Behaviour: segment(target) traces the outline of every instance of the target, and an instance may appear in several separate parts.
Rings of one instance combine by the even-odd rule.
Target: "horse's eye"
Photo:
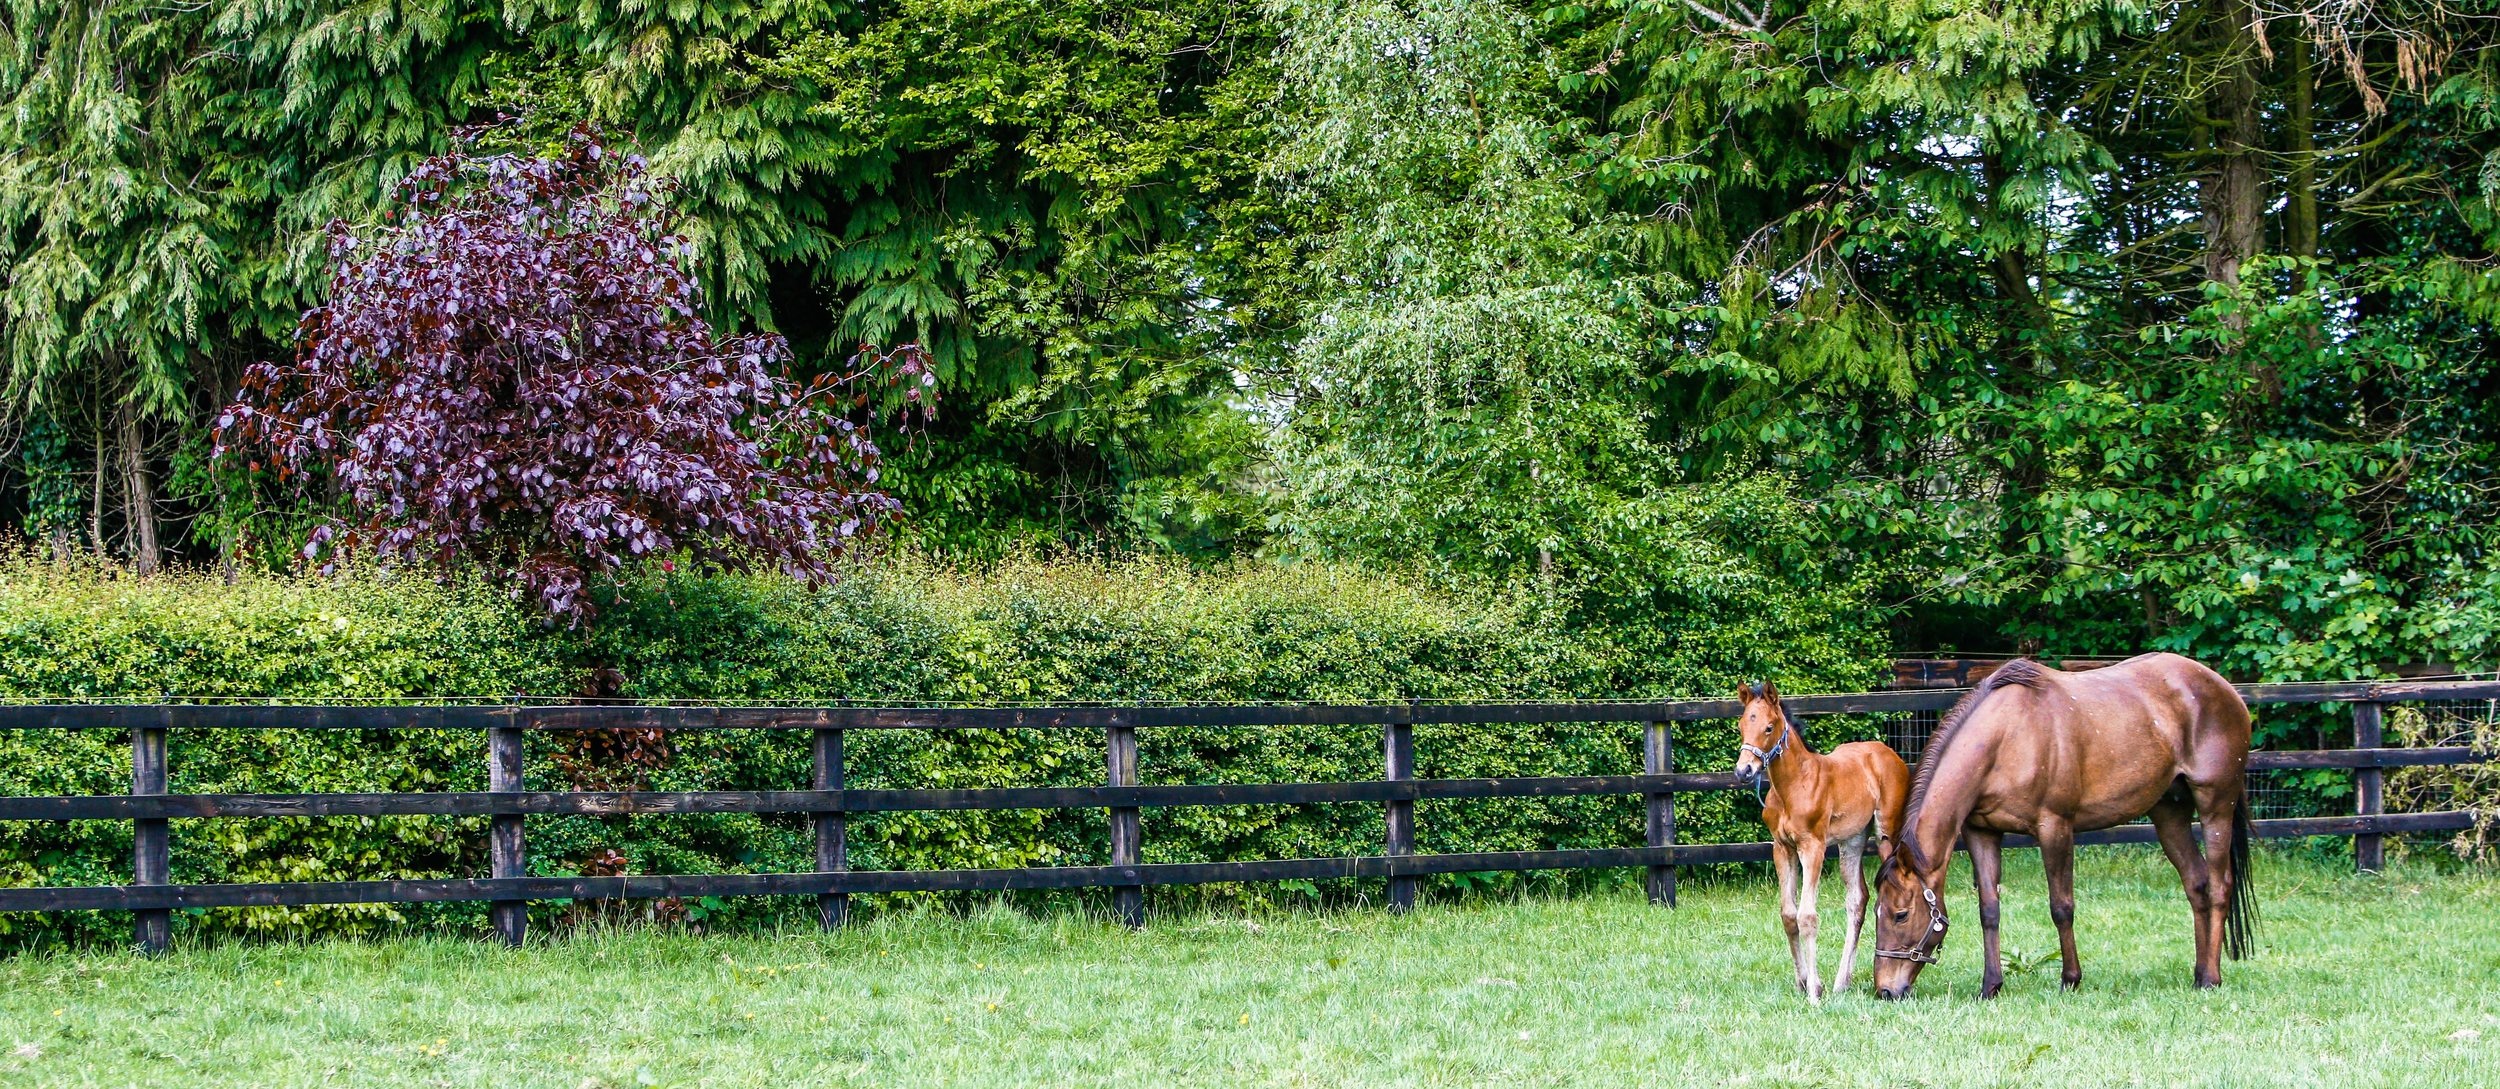
[[[1906,921],[1908,914],[1907,909],[1898,910],[1893,913],[1895,921],[1898,922]]]

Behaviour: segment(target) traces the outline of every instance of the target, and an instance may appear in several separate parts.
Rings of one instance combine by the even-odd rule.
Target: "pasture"
[[[2404,864],[2371,878],[2261,850],[2262,949],[2214,993],[2189,989],[2190,936],[2174,873],[2149,847],[2102,847],[2081,852],[2078,925],[2086,976],[2080,993],[2060,994],[2039,866],[2032,852],[2009,852],[2005,933],[2016,967],[2000,1000],[1977,1001],[1978,948],[1966,867],[1953,877],[1954,935],[1910,1002],[1879,1003],[1860,987],[1813,1010],[1794,992],[1766,881],[1690,883],[1677,911],[1650,907],[1636,891],[1436,904],[1399,917],[1375,909],[1155,917],[1142,934],[1077,915],[887,913],[839,932],[738,936],[635,930],[540,938],[518,951],[460,939],[184,947],[158,959],[108,952],[32,954],[0,962],[0,1081],[13,1086],[359,1086],[1156,1085],[1919,1085],[2384,1086],[2473,1084],[2500,1054],[2500,878]],[[1838,924],[1837,883],[1824,884],[1826,935]]]

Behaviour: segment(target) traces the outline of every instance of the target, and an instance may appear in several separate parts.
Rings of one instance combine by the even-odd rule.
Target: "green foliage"
[[[1781,639],[1700,616],[1654,657],[1652,643],[1587,640],[1559,627],[1537,598],[1490,591],[1453,596],[1343,565],[1191,567],[1165,562],[1010,561],[977,570],[895,559],[819,591],[773,576],[661,576],[625,588],[593,632],[541,628],[516,604],[475,587],[365,578],[305,583],[251,575],[232,588],[190,578],[140,581],[25,558],[0,571],[0,695],[15,697],[275,697],[299,699],[561,696],[587,685],[585,662],[613,667],[628,698],[806,702],[1523,699],[1715,694],[1766,668],[1797,690],[1858,687],[1876,670],[1868,639],[1828,614],[1813,638]],[[303,819],[176,823],[176,880],[329,879],[463,875],[481,870],[484,826],[478,819]],[[483,740],[470,734],[304,732],[175,735],[170,763],[175,791],[479,790]],[[807,824],[795,816],[532,819],[533,872],[573,873],[616,850],[634,873],[788,871],[813,865]],[[862,787],[962,787],[1099,783],[1104,740],[1089,731],[855,732],[846,747],[849,782]],[[1098,813],[1008,812],[859,814],[849,824],[854,864],[866,869],[1102,863],[1109,849]],[[1147,782],[1288,782],[1378,777],[1380,734],[1372,728],[1149,730],[1140,739]],[[1374,853],[1382,833],[1377,806],[1156,809],[1147,816],[1146,857],[1166,861]],[[1446,777],[1622,773],[1640,763],[1635,725],[1418,728],[1419,774]],[[1640,841],[1637,798],[1424,804],[1420,846],[1434,851],[1628,845]],[[670,736],[666,760],[629,770],[648,789],[787,789],[808,781],[808,740],[802,733],[706,732]],[[110,793],[127,788],[127,739],[90,730],[0,737],[0,794]],[[0,881],[111,883],[127,864],[128,825],[85,822],[0,828]],[[204,933],[358,932],[395,926],[480,926],[480,909],[381,907],[206,912],[185,924]],[[1753,817],[1730,795],[1688,798],[1679,825],[1689,840],[1753,838]],[[115,935],[114,919],[12,916],[6,941]],[[530,758],[533,784],[562,789],[580,755],[563,736],[539,735]],[[1718,767],[1734,759],[1729,730],[1700,725],[1678,741],[1685,769]],[[702,906],[714,925],[794,909],[765,901]],[[1288,899],[1306,893],[1256,885],[1172,895]],[[1863,723],[1816,726],[1818,745],[1862,735]]]
[[[2254,681],[2374,674],[2399,663],[2491,664],[2500,594],[2493,544],[2500,385],[2489,328],[2500,311],[2500,43],[2487,4],[2380,3],[2371,16],[2127,0],[1621,0],[1589,5],[1500,0],[1188,0],[1166,5],[910,0],[861,7],[816,0],[432,0],[374,8],[319,0],[220,0],[205,7],[0,0],[0,303],[11,420],[25,424],[3,500],[43,534],[101,508],[96,547],[114,539],[112,414],[185,421],[229,395],[236,363],[271,356],[321,274],[320,225],[371,218],[388,186],[461,123],[510,112],[509,140],[543,141],[585,119],[643,147],[682,188],[722,323],[777,328],[811,364],[844,357],[859,340],[922,340],[940,357],[953,405],[888,480],[931,552],[993,559],[1041,541],[1147,548],[1217,563],[1216,583],[1272,577],[1222,565],[1239,557],[1397,569],[1440,601],[1499,601],[1584,657],[1603,691],[1715,691],[1741,673],[1859,685],[1886,636],[1904,648],[2092,654],[2176,648]],[[873,603],[934,644],[998,628],[938,575],[810,596],[784,586],[638,585],[639,635],[666,646],[689,638],[646,595],[722,608],[828,663],[865,660],[830,616]],[[196,435],[156,435],[141,453],[166,475],[190,554],[291,555],[304,511],[257,511],[199,468]],[[1193,691],[1192,649],[1139,637],[1137,655],[1044,677],[951,666],[895,693]],[[604,643],[642,693],[777,692],[780,673],[702,637],[709,665]],[[791,766],[685,750],[682,766],[778,777]],[[981,635],[980,660],[1075,662],[1058,643],[1020,658]]]
[[[76,466],[72,460],[70,440],[61,421],[51,412],[31,414],[21,433],[20,462],[27,479],[27,529],[30,536],[68,539],[79,519],[82,495],[75,479]]]
[[[1670,452],[1654,442],[1643,386],[1656,296],[1673,289],[1628,261],[1623,227],[1572,177],[1587,133],[1551,103],[1552,61],[1523,14],[1505,3],[1313,3],[1286,8],[1286,113],[1303,121],[1275,166],[1287,191],[1330,227],[1310,242],[1315,287],[1284,395],[1294,407],[1280,456],[1290,498],[1285,545],[1304,552],[1359,555],[1465,575],[1599,577],[1623,566],[1621,539],[1648,531],[1676,473]]]
[[[563,646],[546,638],[532,619],[495,594],[408,580],[297,582],[252,576],[231,587],[193,576],[136,580],[105,570],[17,556],[0,569],[0,697],[343,700],[564,695],[579,685]],[[474,869],[484,847],[482,819],[392,818],[176,822],[172,841],[177,881],[249,881],[414,876]],[[172,739],[171,786],[176,791],[393,791],[483,789],[483,738],[459,734],[274,731]],[[116,793],[129,788],[128,737],[117,730],[0,735],[0,793],[23,795]],[[123,822],[12,823],[0,828],[0,882],[94,884],[126,880],[131,831]],[[260,933],[359,932],[417,917],[465,916],[476,912],[368,905],[298,909],[243,909],[196,922],[213,930]],[[102,936],[120,924],[96,919],[11,916],[0,919],[0,940],[19,942],[39,935]]]
[[[1194,479],[1245,445],[1222,425],[1231,379],[1211,353],[1238,303],[1210,245],[1235,228],[1216,209],[1243,191],[1258,159],[1244,112],[1255,102],[1268,31],[1232,0],[1199,0],[1150,8],[1105,0],[1040,6],[1015,0],[916,0],[864,9],[804,0],[661,7],[593,1],[526,3],[510,9],[533,49],[489,97],[516,105],[576,109],[643,142],[658,173],[677,180],[714,297],[724,309],[786,332],[809,362],[830,367],[860,343],[918,342],[930,351],[962,423],[941,421],[928,458],[901,464],[900,491],[926,512],[923,540],[954,551],[998,555],[1003,543],[1103,536],[1220,549],[1257,527],[1229,478],[1210,488]]]
[[[811,366],[832,367],[862,341],[919,340],[937,354],[957,412],[899,483],[917,497],[976,490],[991,501],[971,513],[931,504],[923,539],[962,552],[996,552],[999,540],[1114,539],[1220,551],[1261,530],[1260,508],[1241,494],[1244,435],[1225,424],[1234,385],[1216,353],[1262,305],[1229,269],[1270,244],[1223,207],[1244,193],[1258,157],[1249,112],[1265,100],[1266,24],[1224,0],[1142,11],[1117,3],[1040,6],[991,0],[927,0],[865,8],[803,0],[671,5],[440,0],[372,8],[320,0],[232,0],[166,8],[100,0],[54,5],[18,0],[0,47],[0,368],[14,406],[61,399],[98,413],[130,406],[160,432],[152,463],[229,398],[240,366],[274,356],[327,273],[320,232],[332,219],[371,222],[408,169],[447,146],[452,127],[515,111],[518,140],[544,139],[586,119],[644,147],[680,186],[721,323],[785,331]],[[188,548],[224,550],[245,537],[220,488],[194,481],[176,491],[186,507],[218,510]]]
[[[1642,256],[1633,220],[1607,208],[1579,176],[1610,147],[1555,102],[1556,59],[1525,14],[1502,3],[1306,4],[1285,9],[1285,110],[1308,120],[1279,154],[1284,190],[1330,229],[1311,240],[1314,293],[1289,369],[1290,416],[1279,456],[1290,503],[1278,552],[1360,558],[1453,581],[1490,580],[1517,586],[1593,639],[1616,646],[1634,687],[1681,686],[1708,674],[1713,692],[1776,667],[1812,659],[1820,676],[1840,676],[1876,655],[1869,564],[1822,549],[1778,477],[1689,484],[1656,414],[1656,356],[1683,288]]]
[[[2484,181],[2497,40],[2484,20],[2423,8],[2368,29],[2329,20],[2261,25],[2238,3],[2160,7],[2104,2],[1866,4],[1847,0],[1738,5],[1634,2],[1552,10],[1549,36],[1567,55],[1559,96],[1619,137],[1613,157],[1589,175],[1653,242],[1654,269],[1707,287],[1653,388],[1667,443],[1691,469],[1786,472],[1820,509],[1815,525],[1834,549],[1889,557],[1903,640],[1915,646],[2089,654],[2178,649],[2251,681],[2371,675],[2405,662],[2489,663],[2489,640],[2451,617],[2489,612],[2493,443],[2490,256],[2498,239]],[[2402,58],[2439,39],[2436,77]],[[2233,196],[2233,170],[2247,170],[2257,198]],[[2235,87],[2256,104],[2235,114]]]

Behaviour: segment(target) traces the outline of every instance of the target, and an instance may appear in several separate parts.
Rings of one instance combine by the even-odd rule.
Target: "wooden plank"
[[[1381,856],[1140,865],[785,874],[651,875],[280,883],[259,885],[111,886],[0,889],[0,911],[119,910],[156,906],[178,908],[509,899],[555,900],[852,893],[927,892],[1099,887],[1128,883],[1156,885],[1375,878],[1446,873],[1643,866],[1669,857],[1646,847],[1431,855]],[[1706,861],[1733,861],[1751,844],[1686,849]]]
[[[1116,869],[1130,869],[1139,865],[1142,842],[1141,812],[1137,806],[1112,806],[1107,809],[1111,864]],[[1110,787],[1131,787],[1137,784],[1138,775],[1136,734],[1134,727],[1117,726],[1106,728],[1106,776]],[[1113,889],[1115,915],[1130,928],[1143,928],[1145,921],[1143,884],[1117,884]]]
[[[1668,847],[1675,842],[1673,792],[1653,791],[1645,795],[1645,845],[1652,848]],[[1672,726],[1665,722],[1651,722],[1644,725],[1644,773],[1650,776],[1664,777],[1673,771]],[[1672,863],[1648,866],[1645,876],[1646,891],[1652,903],[1675,907],[1677,872]]]
[[[1404,723],[1393,723],[1383,727],[1384,779],[1392,784],[1414,779],[1412,725]],[[1408,856],[1414,853],[1414,802],[1407,799],[1394,799],[1384,803],[1384,855],[1392,857]],[[1388,884],[1388,906],[1392,912],[1410,912],[1415,902],[1418,882],[1414,876],[1399,875],[1390,877]]]
[[[2376,765],[2357,767],[2354,773],[2356,816],[2375,817],[2383,812],[2383,774]],[[2383,706],[2375,702],[2360,702],[2353,705],[2354,747],[2358,750],[2379,750],[2383,740]],[[2383,870],[2384,861],[2382,836],[2375,832],[2356,833],[2353,840],[2356,869],[2361,872],[2374,873]]]
[[[489,829],[492,877],[506,881],[523,878],[526,873],[523,815],[516,813],[494,815]],[[525,789],[523,762],[525,732],[515,728],[499,728],[488,731],[490,789],[499,792],[517,792]],[[527,910],[526,899],[510,898],[494,901],[490,910],[493,928],[507,946],[518,947],[525,941]]]
[[[122,820],[168,818],[424,815],[571,814],[605,816],[716,813],[800,813],[1379,803],[1397,800],[1644,795],[1739,789],[1728,772],[1326,783],[1158,785],[1151,786],[943,789],[836,789],[820,791],[317,793],[300,794],[0,797],[0,820]],[[2281,751],[2252,753],[2251,768],[2384,767],[2478,763],[2493,758],[2465,746],[2410,749]]]
[[[813,733],[812,758],[812,778],[813,792],[839,799],[846,781],[844,761],[844,731],[839,729],[815,729]],[[812,810],[817,872],[839,873],[848,871],[846,815],[837,802],[832,808]],[[836,929],[848,921],[849,896],[842,893],[826,893],[818,897],[820,927],[825,930]]]
[[[142,818],[134,821],[133,885],[160,886],[170,882],[169,822],[162,818]],[[167,789],[167,730],[152,726],[141,726],[132,730],[132,796],[164,795]],[[170,943],[170,912],[162,909],[136,911],[133,921],[134,939],[140,949],[150,954],[163,953]]]
[[[807,813],[834,810],[858,812],[1373,803],[1395,800],[1613,795],[1734,788],[1728,773],[1690,773],[1662,776],[1593,776],[1332,783],[1158,785],[1149,786],[943,789],[850,789],[821,791],[574,792],[466,792],[225,795],[0,797],[0,820],[128,819],[158,816],[181,818],[413,815],[574,814],[606,816],[707,813]]]
[[[2371,698],[2377,686],[2372,682],[2357,682],[2258,684],[2236,685],[2244,701],[2251,704],[2309,704]]]
[[[2260,820],[2252,823],[2258,839],[2293,838],[2315,835],[2345,836],[2363,833],[2397,834],[2456,831],[2473,826],[2473,815],[2464,811],[2415,814],[2392,814],[2373,817],[2349,816]],[[2137,824],[2076,834],[2078,844],[2137,843],[2157,842],[2150,824]],[[2027,837],[2007,836],[2007,846],[2033,846]]]
[[[1766,861],[1769,843],[1622,848],[1161,864],[1126,867],[1050,867],[1011,869],[606,877],[540,877],[261,884],[67,887],[0,889],[0,911],[123,910],[462,900],[590,899],[1071,888],[1131,883],[1152,885],[1371,878],[1447,873],[1604,868]],[[2472,813],[2451,812],[2255,821],[2258,838],[2451,831],[2473,826]],[[2150,825],[2130,825],[2078,834],[2078,843],[2150,843],[2154,837]],[[2032,847],[2027,837],[2008,836],[2007,846]]]
[[[2415,702],[2433,700],[2483,700],[2500,699],[2500,680],[2475,681],[2405,681],[2383,682],[2374,685],[2370,698],[2379,702]]]
[[[2415,766],[2447,766],[2486,762],[2495,758],[2465,745],[2415,748],[2388,748],[2252,752],[2249,767],[2253,770],[2329,768],[2351,768],[2366,769]],[[2355,704],[2357,715],[2361,707],[2379,707],[2378,703]]]
[[[458,706],[390,706],[158,704],[69,704],[0,704],[0,729],[133,729],[145,726],[173,729],[449,729],[480,730],[508,723],[520,708],[480,705]]]
[[[1897,658],[1893,664],[1894,679],[1892,688],[1900,689],[1967,688],[1980,682],[2014,658],[2001,657],[1926,658]],[[2108,667],[2123,662],[2124,658],[2065,658],[2046,663],[2066,672],[2079,672]]]

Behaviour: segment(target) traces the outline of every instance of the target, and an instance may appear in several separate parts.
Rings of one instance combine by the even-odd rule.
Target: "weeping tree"
[[[461,151],[424,161],[398,188],[398,211],[379,229],[333,228],[329,298],[302,318],[296,359],[249,368],[238,397],[218,418],[218,456],[231,472],[266,475],[302,491],[333,491],[342,514],[313,530],[302,553],[328,565],[362,552],[392,564],[482,567],[567,624],[595,619],[598,584],[637,562],[770,566],[811,581],[895,514],[899,504],[880,487],[882,454],[865,425],[890,407],[918,420],[930,411],[934,378],[918,348],[860,349],[847,372],[798,383],[783,372],[790,350],[778,334],[721,335],[705,319],[677,214],[639,156],[616,154],[579,129],[555,157]]]
[[[1648,369],[1647,338],[1675,284],[1630,261],[1624,222],[1590,197],[1573,165],[1597,141],[1549,98],[1556,72],[1524,12],[1505,3],[1310,3],[1286,7],[1284,120],[1294,134],[1271,168],[1277,185],[1322,225],[1308,246],[1311,297],[1280,393],[1294,406],[1285,450],[1292,532],[1302,544],[1484,571],[1579,572],[1590,530],[1670,476],[1671,458],[1648,440],[1646,411],[1635,391]]]
[[[1806,546],[1797,503],[1777,477],[1738,482],[1686,476],[1660,416],[1656,387],[1671,376],[1723,366],[1717,357],[1673,351],[1679,333],[1705,316],[1700,295],[1646,250],[1639,217],[1611,205],[1591,173],[1618,144],[1559,94],[1568,71],[1525,6],[1477,0],[1320,0],[1284,5],[1279,128],[1288,134],[1270,174],[1286,206],[1317,227],[1306,246],[1308,298],[1288,359],[1267,392],[1286,409],[1278,456],[1285,495],[1283,550],[1364,559],[1463,581],[1508,581],[1542,592],[1567,621],[1623,640],[1629,657],[1683,677],[1776,672],[1829,684],[1858,684],[1882,626],[1850,565]]]

